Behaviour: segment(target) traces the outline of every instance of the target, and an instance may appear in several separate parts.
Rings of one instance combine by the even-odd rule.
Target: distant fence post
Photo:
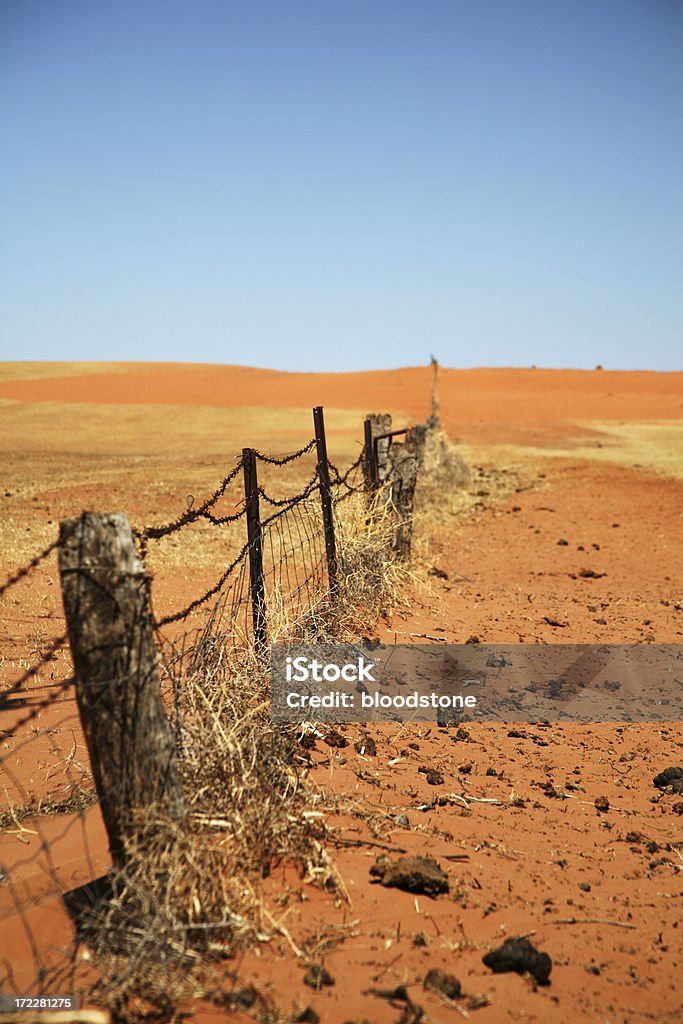
[[[76,696],[114,865],[124,867],[127,847],[144,834],[146,810],[182,822],[186,812],[185,797],[177,765],[174,738],[161,700],[157,653],[148,609],[149,579],[136,551],[127,517],[124,513],[103,514],[85,513],[79,518],[61,521],[59,563],[64,607],[76,678]]]
[[[374,438],[378,435],[391,432],[392,418],[389,413],[383,414],[371,414],[366,417],[364,424],[364,435],[365,441],[363,467],[367,490],[377,489],[383,482],[386,476],[388,463],[389,439],[383,439],[374,444]]]
[[[267,639],[263,558],[256,456],[255,449],[244,448],[242,452],[248,542],[249,548],[250,584],[254,641],[257,650],[264,650],[267,645]]]
[[[412,540],[414,497],[428,429],[427,425],[422,424],[412,427],[403,443],[392,445],[389,453],[387,479],[390,484],[390,499],[399,519],[399,523],[393,545],[394,549],[400,558],[406,560],[410,557]]]
[[[332,598],[336,595],[338,588],[336,548],[332,505],[331,488],[326,443],[324,416],[322,405],[313,408],[313,413],[317,454],[317,465],[324,531],[330,591]]]

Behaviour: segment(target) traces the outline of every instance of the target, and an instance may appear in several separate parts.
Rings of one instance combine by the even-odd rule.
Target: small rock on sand
[[[436,861],[429,857],[401,857],[396,861],[392,861],[384,854],[370,869],[370,874],[379,879],[383,886],[398,888],[409,893],[436,896],[449,891],[448,878]]]
[[[548,954],[537,950],[526,938],[509,938],[498,948],[486,954],[483,958],[484,965],[491,968],[496,973],[515,972],[521,974],[529,973],[539,985],[549,984],[549,978],[552,968],[552,961]]]

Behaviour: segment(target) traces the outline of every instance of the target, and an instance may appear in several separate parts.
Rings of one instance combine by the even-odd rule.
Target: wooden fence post
[[[314,424],[317,452],[317,466],[323,521],[330,592],[332,597],[336,596],[338,589],[337,564],[330,478],[326,442],[323,407],[319,406],[313,409]]]
[[[262,542],[256,457],[255,449],[244,448],[242,452],[245,496],[246,502],[247,533],[249,546],[250,583],[254,640],[257,651],[264,651],[267,646],[267,637]]]
[[[363,466],[367,490],[376,489],[383,483],[387,473],[390,441],[387,437],[374,444],[374,438],[378,435],[391,432],[392,418],[389,413],[383,414],[371,414],[366,417],[364,425],[365,435],[365,442]]]
[[[77,701],[114,865],[124,867],[127,847],[143,834],[153,812],[180,822],[185,820],[186,807],[173,736],[161,699],[157,655],[148,608],[149,579],[135,549],[127,516],[122,513],[105,514],[85,513],[79,518],[60,522],[59,564],[64,607],[75,671]]]
[[[421,424],[413,427],[403,443],[391,445],[388,458],[387,480],[390,484],[390,500],[397,514],[399,522],[393,546],[400,558],[407,560],[410,556],[412,539],[414,495],[423,455],[424,446],[428,429],[427,425]]]

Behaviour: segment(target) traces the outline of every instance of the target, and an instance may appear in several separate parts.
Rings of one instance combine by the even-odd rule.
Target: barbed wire
[[[28,563],[9,576],[0,586],[0,598],[15,585],[25,578],[67,540],[72,536],[78,526],[78,520],[67,530],[64,526],[60,533],[53,542],[40,552],[33,557]]]
[[[258,487],[258,494],[268,504],[275,507],[292,507],[299,502],[308,498],[319,485],[318,475],[316,474],[298,495],[292,496],[281,500],[272,498],[262,487]]]
[[[286,456],[279,458],[265,455],[264,453],[254,449],[254,455],[257,460],[270,465],[282,466],[291,462],[309,453],[316,446],[316,439],[314,438],[306,445],[298,451]]]
[[[11,738],[25,725],[33,720],[47,707],[56,702],[59,696],[75,685],[75,676],[71,676],[66,679],[53,685],[53,691],[49,696],[42,698],[40,702],[32,708],[30,712],[22,718],[18,720],[8,729],[2,729],[3,741]],[[1,695],[0,700],[0,711],[8,710],[7,705],[8,692]]]
[[[198,508],[189,508],[172,522],[160,527],[148,527],[143,530],[134,530],[132,534],[144,542],[150,539],[158,539],[173,533],[202,517],[211,509],[224,494],[230,484],[235,478],[243,466],[243,460],[241,456],[239,461],[231,472],[223,480],[210,497],[205,500]],[[244,513],[239,513],[233,518],[238,519]]]
[[[68,638],[68,634],[64,633],[52,641],[45,652],[41,657],[39,662],[27,669],[21,677],[11,685],[9,689],[3,691],[0,695],[0,711],[5,710],[5,705],[11,697],[20,692],[25,683],[36,676],[42,667],[52,660],[53,656],[62,645],[64,645]]]
[[[336,466],[328,459],[328,466],[334,475],[330,482],[337,486],[345,486],[350,491],[355,492],[363,488],[364,484],[362,481],[357,485],[353,487],[348,483],[349,476],[361,466],[365,457],[365,448],[363,448],[359,456],[347,469],[342,476]]]

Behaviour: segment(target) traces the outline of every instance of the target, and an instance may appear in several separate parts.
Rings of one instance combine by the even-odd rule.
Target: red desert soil
[[[483,1024],[510,1021],[612,1024],[682,1021],[683,818],[673,810],[682,798],[657,792],[651,778],[664,767],[683,764],[681,725],[474,725],[446,730],[427,725],[375,727],[376,755],[356,753],[357,727],[348,727],[343,749],[317,741],[310,777],[340,808],[326,817],[336,841],[329,849],[344,884],[344,896],[321,892],[283,868],[265,883],[272,914],[283,928],[235,965],[244,983],[258,984],[292,1017],[311,1005],[324,1023],[399,1021],[406,1005],[375,994],[402,986],[437,1024],[467,1016]],[[475,635],[483,642],[682,643],[681,529],[683,514],[683,374],[481,369],[441,371],[440,396],[443,424],[481,474],[472,477],[470,504],[436,529],[420,569],[431,587],[417,586],[409,610],[398,609],[379,631],[385,641],[420,642],[422,634],[460,643]],[[0,369],[3,577],[49,541],[58,519],[86,508],[128,508],[137,523],[175,518],[188,490],[209,494],[229,455],[252,441],[259,417],[244,424],[253,434],[202,438],[202,418],[192,420],[180,445],[168,439],[198,410],[281,410],[280,435],[297,444],[291,412],[323,403],[328,411],[384,411],[416,421],[429,412],[430,371],[423,368],[372,374],[287,374],[231,367],[135,364],[112,367],[16,368]],[[48,961],[70,942],[70,928],[56,895],[105,870],[107,848],[96,807],[80,822],[74,815],[26,819],[0,836],[0,862],[19,883],[0,886],[0,980],[23,991],[36,971],[30,935]],[[23,795],[56,799],[87,760],[72,702],[65,698],[0,746],[6,772],[3,787],[15,805]],[[53,560],[1,600],[5,683],[62,627]],[[382,887],[368,871],[383,850],[434,856],[449,876],[450,892],[432,899]],[[553,959],[551,986],[539,987],[515,974],[492,975],[481,956],[510,936],[526,935]],[[162,607],[179,606],[222,566],[183,566],[181,551],[155,575],[156,598]],[[421,985],[433,966],[457,975],[463,987],[456,1009]],[[356,452],[362,424],[340,414],[329,457]],[[303,984],[306,964],[294,947],[326,966],[336,983],[317,992]],[[70,426],[76,404],[102,416],[84,440]],[[32,709],[29,702],[0,717],[0,728]],[[169,427],[160,433],[153,407],[168,406]],[[444,783],[430,786],[420,767],[441,771]],[[155,480],[145,489],[138,466],[154,466]],[[49,841],[54,865],[41,852],[41,836]],[[49,672],[63,679],[65,666],[58,661]],[[194,460],[196,472],[186,487],[188,467]],[[32,728],[41,734],[22,747]],[[598,578],[579,577],[589,567]]]

